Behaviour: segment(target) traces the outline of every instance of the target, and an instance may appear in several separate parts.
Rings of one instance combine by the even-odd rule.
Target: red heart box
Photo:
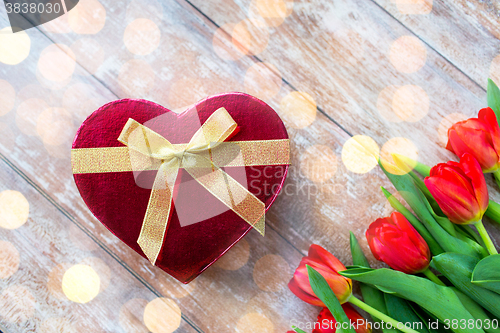
[[[282,120],[270,106],[256,98],[242,93],[228,93],[206,98],[179,115],[151,101],[126,99],[112,102],[101,107],[87,118],[80,127],[73,142],[73,148],[124,147],[117,139],[129,118],[133,119],[163,136],[173,144],[186,143],[213,112],[223,106],[238,124],[239,130],[229,141],[237,141],[289,139]],[[174,197],[174,208],[161,252],[158,257],[156,265],[183,283],[188,283],[210,266],[253,228],[201,186],[185,170],[180,169]],[[121,240],[138,253],[145,257],[137,242],[147,207],[156,171],[145,171],[139,173],[129,172],[116,172],[73,174],[76,184],[84,201],[99,221]],[[245,170],[248,190],[264,203],[267,211],[280,191],[286,176],[288,165],[274,165],[270,166],[228,167],[222,168],[241,183],[237,170]],[[179,213],[190,218],[191,223],[180,223]],[[175,199],[184,202],[181,207]]]

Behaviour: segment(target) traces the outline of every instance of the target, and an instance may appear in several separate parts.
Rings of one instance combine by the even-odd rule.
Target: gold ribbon
[[[128,120],[118,139],[125,147],[72,149],[72,158],[73,174],[88,173],[158,170],[152,189],[151,194],[139,237],[137,242],[150,262],[154,265],[161,250],[170,218],[172,206],[172,194],[180,168],[184,169],[200,184],[239,216],[263,235],[265,230],[265,204],[219,167],[226,166],[240,166],[289,164],[289,140],[278,140],[223,142],[235,131],[237,125],[224,107],[214,112],[198,130],[187,144],[172,144],[162,136],[132,119]]]

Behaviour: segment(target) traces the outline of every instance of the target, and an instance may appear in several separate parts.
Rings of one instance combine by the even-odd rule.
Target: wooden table
[[[8,332],[286,332],[292,321],[314,321],[320,310],[297,299],[285,286],[311,243],[323,245],[347,265],[351,263],[347,233],[352,229],[375,267],[383,267],[370,254],[363,234],[370,223],[392,211],[378,187],[393,188],[369,155],[363,154],[357,141],[386,157],[392,152],[406,153],[429,165],[456,158],[444,149],[447,128],[455,121],[474,116],[486,103],[486,88],[488,76],[500,83],[500,4],[483,0],[148,0],[82,0],[73,11],[51,22],[12,37],[0,34],[0,308],[0,331]],[[191,284],[182,285],[125,246],[94,218],[80,197],[73,180],[69,158],[72,139],[80,123],[101,104],[120,98],[146,98],[178,111],[206,96],[226,91],[244,91],[263,99],[279,113],[290,133],[292,165],[284,189],[266,216],[267,228],[265,239],[253,231]],[[71,281],[83,280],[83,287],[61,289],[65,272]],[[500,226],[487,221],[486,226],[500,246]],[[98,295],[86,304],[70,301],[76,297],[92,297],[92,291]],[[0,27],[8,27],[4,6],[0,6]],[[500,199],[499,192],[488,177],[493,198]]]

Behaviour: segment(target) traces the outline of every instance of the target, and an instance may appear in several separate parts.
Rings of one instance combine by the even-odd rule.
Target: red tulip
[[[398,212],[393,212],[390,217],[382,218],[378,219],[370,225],[366,233],[367,240],[371,250],[376,259],[384,262],[394,269],[409,274],[413,274],[423,272],[428,268],[430,261],[430,251],[426,242],[402,214]]]
[[[459,163],[453,161],[438,164],[431,169],[430,176],[425,178],[425,183],[434,198],[445,215],[449,218],[451,222],[458,224],[470,224],[481,220],[484,213],[488,207],[489,197],[485,179],[480,166],[476,159],[470,154],[466,153],[462,155]]]
[[[325,307],[323,303],[314,293],[311,286],[310,286],[306,264],[310,266],[320,273],[325,279],[339,300],[341,304],[347,301],[351,295],[352,291],[352,284],[351,280],[340,275],[338,272],[346,269],[344,265],[334,256],[319,245],[312,244],[309,249],[308,255],[302,259],[291,280],[288,285],[289,289],[298,297],[302,300],[313,305]]]
[[[327,308],[323,308],[323,309],[318,316],[317,321],[314,326],[312,333],[335,333],[337,330],[336,325],[336,321],[332,314]],[[351,322],[352,327],[354,328],[357,333],[370,333],[371,331],[369,324],[350,304],[346,303],[342,305],[344,311]]]
[[[465,152],[473,155],[479,163],[484,173],[497,171],[500,167],[500,130],[495,113],[491,108],[485,108],[479,111],[478,118],[473,118],[454,124],[448,131],[448,138],[447,149],[453,152],[460,158]]]

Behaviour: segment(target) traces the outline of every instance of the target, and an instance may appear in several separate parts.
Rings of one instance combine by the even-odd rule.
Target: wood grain
[[[17,95],[14,110],[0,118],[0,152],[6,160],[0,171],[26,180],[24,187],[16,187],[20,181],[6,184],[5,189],[18,189],[35,193],[27,201],[43,196],[46,203],[37,207],[37,212],[55,219],[67,234],[80,242],[81,251],[97,251],[111,268],[115,291],[109,297],[109,307],[90,306],[85,308],[94,323],[108,313],[105,329],[119,332],[119,307],[132,298],[150,299],[160,296],[172,297],[182,311],[183,321],[179,330],[213,332],[256,331],[256,327],[245,329],[245,321],[259,322],[267,331],[282,332],[289,328],[291,319],[314,321],[319,309],[304,304],[288,291],[285,284],[312,242],[323,245],[346,264],[350,264],[347,232],[352,229],[368,254],[364,233],[370,222],[391,212],[378,186],[392,187],[378,168],[363,174],[352,173],[342,162],[342,150],[351,133],[369,135],[382,147],[390,138],[405,137],[417,147],[420,161],[431,164],[453,158],[443,147],[437,132],[444,117],[459,112],[472,117],[485,103],[484,85],[477,83],[485,73],[484,65],[473,65],[490,61],[498,41],[486,33],[476,34],[477,24],[460,22],[465,12],[449,4],[435,4],[429,16],[396,15],[392,3],[360,1],[294,1],[292,14],[280,25],[268,29],[269,39],[261,29],[250,30],[251,48],[265,48],[255,56],[245,56],[232,46],[231,28],[250,16],[250,1],[178,1],[154,2],[100,1],[106,13],[105,25],[97,34],[84,35],[73,32],[63,19],[57,23],[65,33],[52,33],[46,26],[28,31],[32,43],[29,57],[17,66],[0,65],[0,74],[15,88]],[[64,108],[67,112],[59,111],[67,121],[58,134],[70,138],[78,126],[95,108],[113,99],[129,97],[150,99],[172,109],[180,109],[208,95],[225,91],[245,91],[261,95],[280,114],[288,128],[292,143],[292,164],[284,189],[267,215],[268,230],[265,240],[253,232],[192,284],[183,286],[123,245],[90,214],[74,186],[68,158],[71,139],[60,141],[36,128],[39,112],[32,104],[27,113],[21,105],[29,98],[37,98],[39,105]],[[381,92],[389,86],[419,86],[429,98],[429,110],[417,121],[404,121],[405,109],[395,113],[390,100],[379,102]],[[425,44],[425,65],[414,73],[402,73],[390,58],[391,45],[401,36],[417,37]],[[45,49],[55,43],[65,54],[58,54],[62,63],[75,56],[75,71],[57,86],[40,75],[40,57]],[[125,39],[127,28],[136,18],[149,18],[159,27],[161,37],[158,47],[146,55],[134,54],[144,49],[144,42]],[[298,115],[282,104],[296,90],[310,94],[319,108],[312,119],[306,102]],[[62,248],[43,251],[54,263],[79,262],[81,254],[65,253]],[[451,31],[467,32],[441,41],[439,33],[430,33],[425,27],[444,23]],[[33,240],[24,235],[36,221],[15,231],[25,237],[15,244],[32,246]],[[483,53],[459,52],[470,41],[471,45],[485,44]],[[8,332],[25,332],[31,328],[5,325]],[[488,224],[498,245],[500,226]],[[27,283],[44,284],[44,279],[31,278]],[[10,234],[2,230],[0,237],[10,240]],[[39,322],[50,307],[32,321]],[[30,269],[34,252],[25,262]],[[378,267],[382,266],[369,254],[371,262]],[[53,71],[64,76],[64,67]],[[307,160],[315,154],[321,156],[318,160]],[[396,65],[406,66],[396,56]],[[83,52],[80,45],[93,46]],[[53,227],[45,235],[57,234]],[[48,264],[38,269],[48,271]],[[498,190],[492,194],[498,199]],[[128,297],[130,290],[137,291]]]

